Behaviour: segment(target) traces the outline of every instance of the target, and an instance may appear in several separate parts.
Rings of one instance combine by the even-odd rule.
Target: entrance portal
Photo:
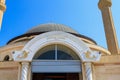
[[[66,46],[59,44],[50,44],[52,45],[48,45],[42,48],[38,51],[34,57],[34,58],[31,65],[32,65],[32,69],[31,67],[32,73],[32,80],[80,80],[82,79],[81,75],[82,75],[81,67],[81,63],[79,58],[77,54],[70,48]]]
[[[79,74],[77,73],[33,73],[32,80],[79,80]]]

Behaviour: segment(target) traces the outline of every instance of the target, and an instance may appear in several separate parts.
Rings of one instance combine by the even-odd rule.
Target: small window
[[[4,61],[9,61],[10,58],[9,55],[7,55],[4,57]]]

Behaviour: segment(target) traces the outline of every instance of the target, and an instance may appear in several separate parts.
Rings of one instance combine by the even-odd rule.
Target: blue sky
[[[107,48],[103,24],[100,10],[99,10],[97,5],[99,0],[6,0],[7,9],[4,15],[2,26],[2,28],[0,32],[0,46],[4,46],[9,40],[19,35],[23,34],[31,28],[37,26],[41,24],[48,23],[57,23],[66,25],[71,27],[75,30],[79,32],[79,33],[89,37],[93,39],[97,42],[97,44],[103,47]],[[113,4],[112,7],[112,11],[114,22],[119,43],[120,46],[120,4],[119,6],[120,2],[119,0],[112,0]]]

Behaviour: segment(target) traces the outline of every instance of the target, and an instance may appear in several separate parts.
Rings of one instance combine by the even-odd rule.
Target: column
[[[28,80],[29,67],[29,62],[22,62],[22,67],[21,76],[21,80]]]
[[[113,20],[112,15],[111,9],[110,8],[112,4],[111,0],[99,0],[98,6],[101,11],[103,20],[105,33],[107,42],[108,50],[113,54],[119,54],[119,48],[117,38],[115,29]]]
[[[5,0],[0,0],[0,30],[1,28],[2,20],[4,11],[6,10]]]
[[[93,80],[92,72],[91,63],[90,62],[86,62],[85,64],[84,62],[85,68],[86,80]]]
[[[92,67],[92,63],[95,62],[100,61],[101,55],[99,51],[96,51],[89,49],[83,53],[80,54],[82,55],[80,55],[83,62],[82,67],[83,67],[84,77],[82,77],[86,80],[93,80],[93,76]]]

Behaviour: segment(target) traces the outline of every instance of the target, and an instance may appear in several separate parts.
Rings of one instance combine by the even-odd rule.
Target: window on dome
[[[34,59],[45,60],[79,60],[79,59],[75,52],[71,49],[65,46],[59,44],[55,44],[53,45],[49,45],[39,50],[35,56]]]

